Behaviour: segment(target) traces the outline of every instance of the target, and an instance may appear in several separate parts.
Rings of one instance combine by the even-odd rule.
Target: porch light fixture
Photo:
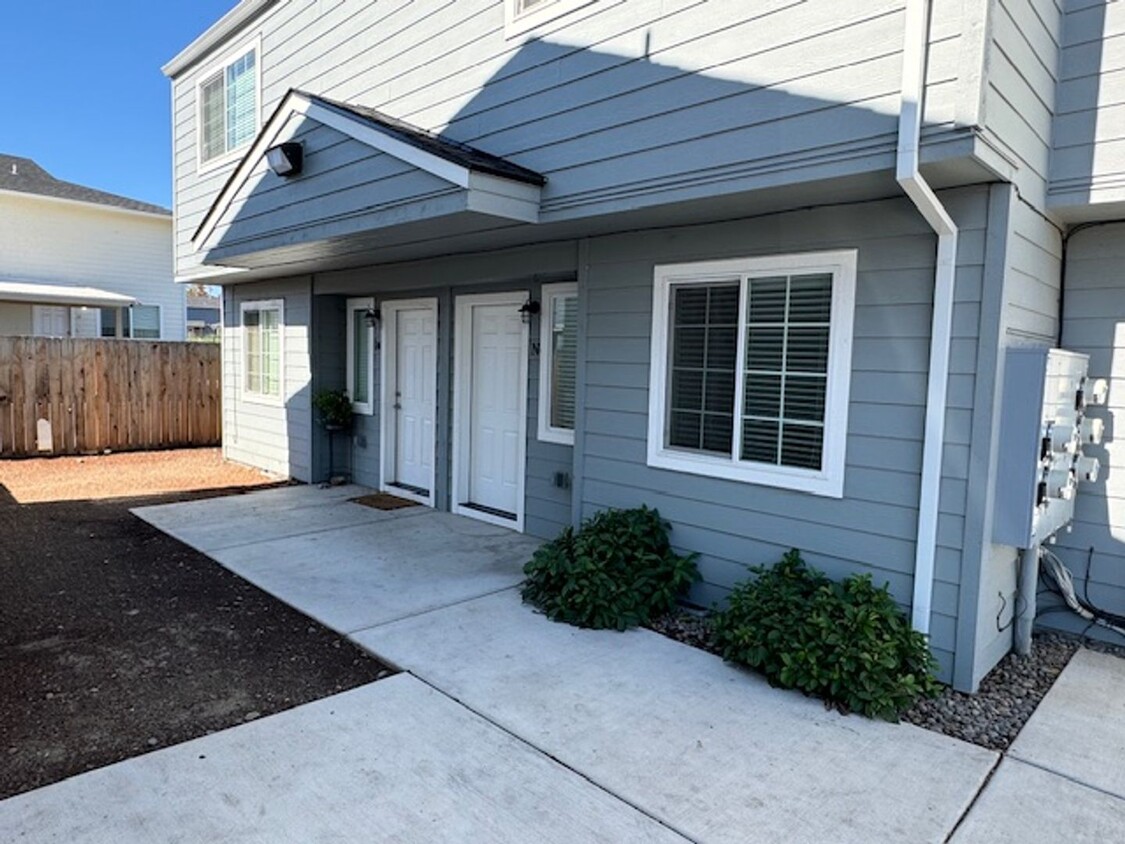
[[[301,173],[303,165],[303,144],[299,142],[286,142],[270,148],[266,152],[266,158],[270,168],[277,175],[283,177],[297,176]]]
[[[525,324],[530,323],[532,317],[538,315],[541,310],[541,306],[540,302],[529,298],[519,309],[522,321]]]
[[[364,312],[364,318],[369,326],[374,329],[378,327],[381,321],[382,316],[380,308],[367,308]]]

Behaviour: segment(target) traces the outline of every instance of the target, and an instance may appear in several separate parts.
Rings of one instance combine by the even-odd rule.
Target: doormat
[[[380,492],[350,499],[352,502],[377,509],[387,511],[419,506],[416,502],[386,493]]]

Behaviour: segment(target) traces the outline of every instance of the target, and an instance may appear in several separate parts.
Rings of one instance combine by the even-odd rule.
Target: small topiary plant
[[[676,600],[698,577],[694,555],[679,555],[672,550],[668,537],[669,525],[661,519],[657,510],[642,507],[628,510],[606,510],[585,521],[577,532],[568,527],[557,538],[539,548],[524,568],[527,579],[522,588],[522,598],[543,611],[549,618],[582,627],[621,630],[642,624],[672,609]]]
[[[724,659],[760,670],[773,685],[801,690],[844,712],[855,711],[874,718],[895,720],[921,696],[936,696],[941,686],[934,676],[937,664],[923,635],[912,629],[885,587],[876,588],[868,575],[854,575],[838,583],[806,565],[797,550],[791,550],[776,566],[752,568],[758,578],[739,584],[731,594],[727,608],[716,614],[714,626],[716,642]]]

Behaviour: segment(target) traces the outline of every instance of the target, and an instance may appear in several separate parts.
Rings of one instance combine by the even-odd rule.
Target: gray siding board
[[[822,0],[745,5],[737,0],[601,2],[543,28],[541,41],[504,38],[502,5],[494,0],[468,0],[440,5],[408,3],[281,4],[265,13],[243,36],[262,33],[263,116],[269,113],[288,89],[295,87],[383,108],[391,114],[517,160],[550,176],[546,207],[566,219],[632,203],[632,207],[773,182],[883,167],[893,148],[901,34],[901,2],[888,0],[853,8]],[[973,66],[980,12],[952,0],[940,0],[933,24],[927,118],[931,125],[947,125],[975,99],[980,70]],[[205,62],[182,73],[174,82],[175,172],[180,270],[196,264],[188,238],[231,168],[195,173],[195,86]],[[743,167],[758,168],[722,185],[688,182],[720,177],[716,167]],[[794,148],[793,138],[813,138],[803,153]],[[738,156],[724,159],[732,143],[740,147]]]
[[[825,558],[849,561],[839,572],[872,569],[889,580],[897,599],[907,605],[911,599],[929,334],[929,299],[932,295],[934,240],[904,201],[893,200],[665,232],[655,231],[593,239],[590,251],[585,431],[582,463],[584,515],[606,506],[656,505],[673,524],[673,540],[686,549],[703,551],[704,581],[694,599],[716,600],[745,571],[739,566],[775,560],[785,548],[798,544],[815,563]],[[652,267],[656,263],[842,247],[859,247],[855,356],[867,365],[853,368],[844,499],[836,500],[647,467],[646,462],[648,366]],[[952,653],[964,533],[970,438],[976,380],[975,365],[984,275],[988,189],[951,192],[946,197],[967,232],[957,265],[955,374],[951,382],[939,532],[941,564],[934,615],[949,619],[936,626],[935,645]],[[872,288],[896,284],[903,288],[889,305]]]

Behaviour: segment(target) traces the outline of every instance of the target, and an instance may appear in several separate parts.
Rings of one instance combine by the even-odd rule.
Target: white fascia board
[[[166,77],[173,78],[209,54],[239,32],[242,28],[266,9],[275,4],[279,0],[244,0],[232,9],[161,68],[162,72]]]
[[[140,303],[137,298],[96,288],[70,285],[9,281],[0,281],[0,301],[77,306],[104,307],[126,307]]]
[[[479,172],[470,172],[468,187],[468,209],[476,212],[529,223],[539,223],[541,199],[541,190],[540,186]]]

